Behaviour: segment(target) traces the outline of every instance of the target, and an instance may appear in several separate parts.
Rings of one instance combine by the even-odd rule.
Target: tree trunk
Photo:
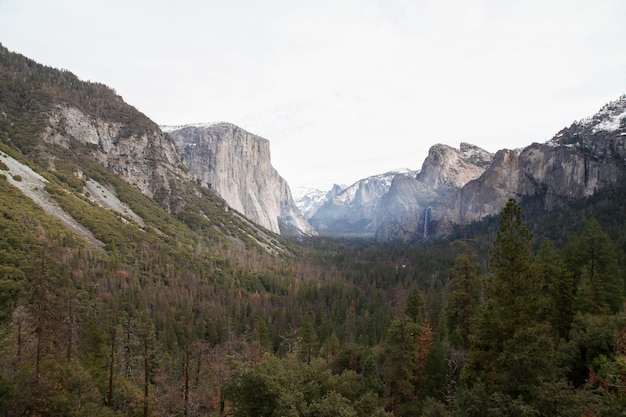
[[[129,377],[131,376],[131,349],[130,345],[131,341],[131,315],[129,311],[127,321],[126,335],[125,346],[124,371],[126,376]]]
[[[72,281],[71,277],[68,290],[69,294],[68,299],[68,324],[67,331],[68,335],[67,340],[67,344],[66,357],[68,362],[70,362],[72,357],[73,334],[74,330],[74,321],[73,300]]]
[[[107,400],[107,404],[110,408],[112,406],[113,390],[114,369],[115,359],[116,332],[115,326],[111,332],[111,344],[110,365],[109,380],[108,389]]]
[[[190,347],[186,346],[184,351],[183,376],[184,379],[183,384],[183,394],[184,408],[183,413],[184,417],[188,417],[189,393],[189,348]]]
[[[144,339],[144,392],[143,415],[144,417],[148,417],[148,409],[149,387],[149,368],[148,345],[148,336],[146,335]]]

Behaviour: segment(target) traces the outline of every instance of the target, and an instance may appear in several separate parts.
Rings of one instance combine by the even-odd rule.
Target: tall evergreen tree
[[[420,291],[418,287],[414,287],[409,294],[405,311],[406,315],[414,322],[420,322],[423,320],[425,312],[424,311],[424,303],[423,298]]]
[[[314,327],[313,322],[309,314],[304,314],[302,320],[300,328],[298,332],[302,345],[300,353],[302,360],[308,364],[310,364],[315,351],[318,345],[318,341],[316,332]]]
[[[591,218],[587,223],[579,236],[574,236],[569,239],[565,247],[565,257],[568,266],[576,276],[578,284],[577,293],[577,306],[579,310],[589,313],[604,313],[608,309],[613,312],[617,312],[622,305],[624,294],[624,283],[619,273],[619,268],[616,254],[609,238],[596,218]]]
[[[533,408],[532,399],[537,397],[542,384],[555,379],[554,353],[549,326],[541,322],[544,302],[541,296],[537,270],[531,252],[532,235],[522,223],[520,206],[511,198],[505,206],[500,217],[499,227],[490,256],[490,267],[493,275],[488,283],[488,298],[480,313],[475,330],[470,339],[469,361],[462,376],[467,388],[471,391],[482,386],[506,399],[503,403],[520,400],[527,408]]]
[[[449,290],[446,311],[446,323],[450,340],[455,347],[469,350],[471,327],[473,322],[480,302],[480,283],[478,279],[478,262],[476,254],[468,248],[464,242],[465,249],[455,260],[454,271],[453,269],[454,277],[447,286]]]
[[[539,267],[540,281],[542,292],[546,299],[545,312],[545,318],[552,326],[552,333],[556,345],[562,338],[566,338],[574,315],[573,308],[575,287],[573,274],[567,268],[564,260],[554,249],[549,241],[545,239],[537,255],[537,262]]]

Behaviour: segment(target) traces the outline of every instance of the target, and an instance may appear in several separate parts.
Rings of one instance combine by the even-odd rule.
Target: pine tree
[[[567,268],[564,260],[554,249],[549,241],[545,239],[537,255],[537,260],[539,268],[540,282],[542,292],[546,299],[545,312],[545,319],[551,323],[553,337],[556,346],[562,338],[566,338],[574,315],[573,308],[575,287],[573,274]]]
[[[389,407],[394,415],[409,415],[413,413],[412,407],[419,401],[421,392],[420,388],[423,382],[424,370],[434,342],[434,334],[424,312],[424,303],[419,289],[415,287],[408,296],[404,317],[396,318],[391,322],[384,346],[384,356],[382,372],[382,380],[386,383],[387,393],[390,402]]]
[[[470,342],[469,338],[471,331],[472,324],[479,306],[480,298],[480,283],[478,279],[478,262],[476,254],[465,246],[465,250],[455,259],[454,272],[454,277],[448,285],[449,292],[446,309],[446,323],[450,340],[455,347],[468,350]]]
[[[488,284],[488,299],[481,311],[475,330],[470,339],[469,361],[463,373],[463,379],[471,388],[483,383],[490,391],[498,392],[505,398],[530,400],[535,397],[542,384],[554,378],[554,358],[549,326],[541,322],[543,300],[541,296],[537,270],[531,252],[532,235],[523,224],[521,217],[521,209],[514,200],[510,199],[502,211],[498,230],[494,243],[494,248],[490,254],[490,267],[493,274]]]
[[[575,275],[578,281],[577,302],[577,308],[583,312],[592,313],[605,313],[607,308],[616,313],[622,305],[624,294],[624,282],[620,276],[616,253],[607,234],[602,230],[602,226],[595,218],[591,218],[587,223],[579,236],[574,236],[568,240],[565,249],[565,257],[569,268]]]
[[[425,314],[424,311],[425,308],[423,298],[420,291],[418,287],[414,287],[409,294],[405,311],[408,317],[415,322],[419,322],[422,321]]]
[[[302,360],[308,364],[310,364],[315,350],[317,348],[318,342],[317,335],[311,318],[309,314],[305,314],[302,319],[301,326],[298,332],[302,344],[302,348],[300,353],[302,357]]]

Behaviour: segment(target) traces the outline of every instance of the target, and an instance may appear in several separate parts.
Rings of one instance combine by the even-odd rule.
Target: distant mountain
[[[426,238],[447,236],[455,226],[467,224],[498,213],[510,196],[548,211],[592,195],[598,190],[622,180],[625,174],[626,96],[605,105],[594,116],[575,122],[544,144],[534,143],[522,149],[500,151],[493,155],[475,146],[462,143],[458,149],[439,144],[432,147],[419,172],[409,170],[390,172],[365,178],[348,187],[336,187],[324,196],[319,193],[298,198],[299,210],[287,184],[271,165],[268,141],[229,123],[202,124],[164,128],[167,133],[139,111],[126,103],[110,88],[98,83],[82,82],[73,74],[40,65],[0,47],[0,140],[29,161],[18,161],[17,154],[6,153],[25,166],[34,166],[67,183],[102,207],[106,206],[104,197],[96,199],[98,189],[107,190],[112,197],[124,194],[120,180],[137,190],[168,213],[204,233],[217,233],[240,242],[254,242],[270,251],[281,251],[273,242],[275,233],[298,237],[321,235],[370,237],[382,242],[393,240],[418,241]],[[133,208],[135,222],[147,224],[146,219]],[[120,202],[130,206],[129,201],[119,198]],[[106,168],[106,179],[99,168]]]
[[[382,240],[393,240],[398,236],[408,234],[415,237],[424,229],[423,216],[416,214],[442,196],[446,196],[469,181],[480,176],[493,158],[492,154],[473,145],[462,143],[459,149],[439,144],[432,147],[420,171],[402,170],[394,171],[360,180],[323,204],[309,220],[320,234],[334,236],[355,236],[375,238]]]
[[[274,254],[285,251],[272,229],[264,230],[244,216],[229,209],[224,199],[199,176],[185,166],[185,154],[179,150],[175,142],[152,121],[117,95],[114,90],[101,84],[81,81],[72,73],[47,67],[0,47],[0,138],[3,146],[7,178],[16,179],[12,183],[75,233],[95,246],[107,249],[112,245],[121,244],[101,230],[124,230],[129,222],[166,240],[168,222],[185,224],[204,239],[222,239],[234,245],[253,245]],[[111,210],[121,217],[105,225],[103,216],[99,215],[102,225],[86,220],[91,210],[88,205],[77,211],[70,210],[71,204],[59,200],[67,195],[54,187],[67,188],[68,196],[75,195],[75,201],[86,200],[95,207]]]
[[[309,220],[311,224],[320,234],[325,235],[373,236],[376,228],[375,218],[378,212],[382,197],[388,192],[394,177],[400,174],[416,175],[410,170],[398,170],[372,176],[359,181],[352,185],[343,189],[335,195],[331,195]],[[333,193],[339,190],[335,189],[331,190]]]
[[[288,184],[271,165],[270,148],[269,141],[229,123],[199,124],[165,129],[183,155],[186,166],[219,193],[230,207],[240,212],[254,222],[276,233],[280,233],[290,236],[313,236],[317,233],[299,211],[292,198]]]
[[[293,193],[294,201],[297,207],[307,220],[314,216],[317,211],[320,207],[340,193],[346,187],[335,184],[331,190],[327,192],[322,191],[318,189],[303,187],[298,187]]]
[[[450,207],[443,215],[458,224],[467,223],[498,212],[503,206],[507,197],[515,197],[521,200],[533,200],[535,205],[541,206],[546,210],[556,209],[576,200],[593,195],[598,190],[622,180],[626,172],[625,162],[626,118],[626,96],[622,96],[617,100],[604,106],[597,114],[583,121],[575,122],[569,127],[557,133],[555,137],[543,144],[534,143],[520,150],[502,150],[497,153],[493,161],[482,176],[463,187],[457,194],[454,207]]]
[[[454,205],[456,192],[470,182],[480,177],[493,160],[494,155],[474,145],[461,143],[458,150],[447,145],[438,144],[431,147],[419,173],[415,176],[407,176],[395,178],[390,190],[384,197],[376,222],[375,238],[380,241],[399,240],[419,241],[436,234],[447,234],[455,222],[445,218],[436,224],[432,224],[442,210]]]
[[[325,200],[310,219],[311,224],[323,235],[332,235],[373,237],[380,242],[396,240],[407,241],[419,241],[427,238],[447,236],[455,226],[467,224],[498,213],[510,197],[546,210],[551,210],[562,207],[573,201],[593,195],[598,190],[622,180],[626,170],[626,95],[605,105],[593,116],[576,122],[556,134],[554,138],[542,144],[534,143],[522,149],[498,151],[495,155],[470,144],[462,143],[459,149],[440,144],[433,145],[419,172],[391,173],[366,178],[347,188],[333,198]]]

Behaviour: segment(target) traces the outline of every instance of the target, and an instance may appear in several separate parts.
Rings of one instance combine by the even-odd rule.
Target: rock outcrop
[[[184,156],[186,166],[211,186],[227,203],[232,208],[238,211],[254,222],[274,232],[294,236],[309,236],[317,234],[295,206],[288,184],[271,165],[270,147],[269,141],[229,123],[220,123],[209,125],[189,125],[166,130]]]
[[[489,165],[493,158],[492,154],[476,146],[461,142],[459,150],[446,145],[438,144],[431,147],[428,156],[423,163],[421,171],[417,176],[417,180],[429,187],[435,189],[443,187],[461,188],[470,181],[479,177]]]
[[[470,181],[477,178],[483,173],[493,157],[491,153],[470,144],[462,143],[459,149],[439,144],[432,146],[420,172],[407,170],[391,172],[366,178],[343,190],[333,198],[327,200],[317,211],[310,221],[320,234],[350,236],[373,237],[380,241],[400,240],[419,240],[438,230],[433,226],[439,224],[440,208],[454,203],[453,197],[458,189]]]
[[[431,231],[441,237],[449,233],[451,226],[466,224],[500,212],[507,200],[512,197],[522,201],[534,200],[534,206],[541,206],[546,210],[554,210],[572,202],[592,195],[599,190],[624,179],[626,172],[625,160],[626,156],[626,97],[622,96],[618,100],[606,105],[593,117],[577,122],[557,133],[554,138],[544,144],[534,143],[522,149],[512,150],[499,150],[481,176],[471,180],[448,196],[439,195],[431,204]],[[430,170],[425,162],[424,170]],[[413,237],[405,234],[405,239]]]
[[[73,106],[58,104],[48,113],[48,123],[41,136],[45,142],[54,144],[70,150],[74,140],[90,148],[90,157],[102,164],[146,195],[153,198],[158,194],[162,203],[169,209],[176,210],[169,198],[173,184],[194,181],[196,176],[184,168],[182,155],[171,140],[166,137],[156,124],[149,122],[150,128],[131,132],[126,125],[118,121],[95,117],[84,112]],[[50,160],[50,168],[54,169],[54,160]]]
[[[480,177],[493,159],[493,154],[473,145],[461,143],[460,148],[456,149],[446,145],[439,144],[432,146],[420,172],[414,178],[396,177],[388,194],[384,196],[377,222],[375,237],[378,241],[400,240],[407,241],[418,241],[450,230],[454,222],[448,215],[447,210],[456,204],[455,199],[457,191],[471,181]]]
[[[553,210],[579,199],[593,195],[596,191],[626,178],[626,95],[617,100],[606,105],[594,116],[577,122],[557,133],[554,138],[544,144],[534,143],[522,149],[498,151],[495,155],[469,144],[462,143],[459,149],[440,144],[432,146],[420,172],[415,175],[397,174],[385,177],[385,186],[378,187],[375,198],[358,198],[356,193],[369,179],[360,181],[324,204],[311,219],[312,224],[323,234],[357,234],[375,238],[379,241],[417,241],[433,236],[444,236],[450,233],[455,225],[462,225],[499,213],[508,199],[513,197],[521,201],[533,201],[533,206]]]
[[[310,219],[311,225],[321,234],[336,236],[351,236],[370,237],[374,236],[377,226],[376,220],[378,216],[383,196],[389,191],[394,177],[400,174],[414,176],[414,172],[407,170],[402,171],[394,171],[379,175],[371,176],[343,189],[323,204]],[[335,187],[333,190],[338,191]]]
[[[573,124],[568,128],[562,130],[552,139],[545,144],[534,143],[521,150],[503,150],[498,152],[492,163],[481,177],[469,183],[459,191],[457,198],[458,215],[447,213],[455,223],[460,224],[478,220],[485,216],[498,213],[510,196],[520,199],[530,198],[539,199],[546,211],[561,207],[568,203],[592,195],[598,190],[623,179],[626,172],[624,161],[626,154],[625,142],[626,138],[626,99],[623,95],[619,100],[606,105],[593,117]]]

